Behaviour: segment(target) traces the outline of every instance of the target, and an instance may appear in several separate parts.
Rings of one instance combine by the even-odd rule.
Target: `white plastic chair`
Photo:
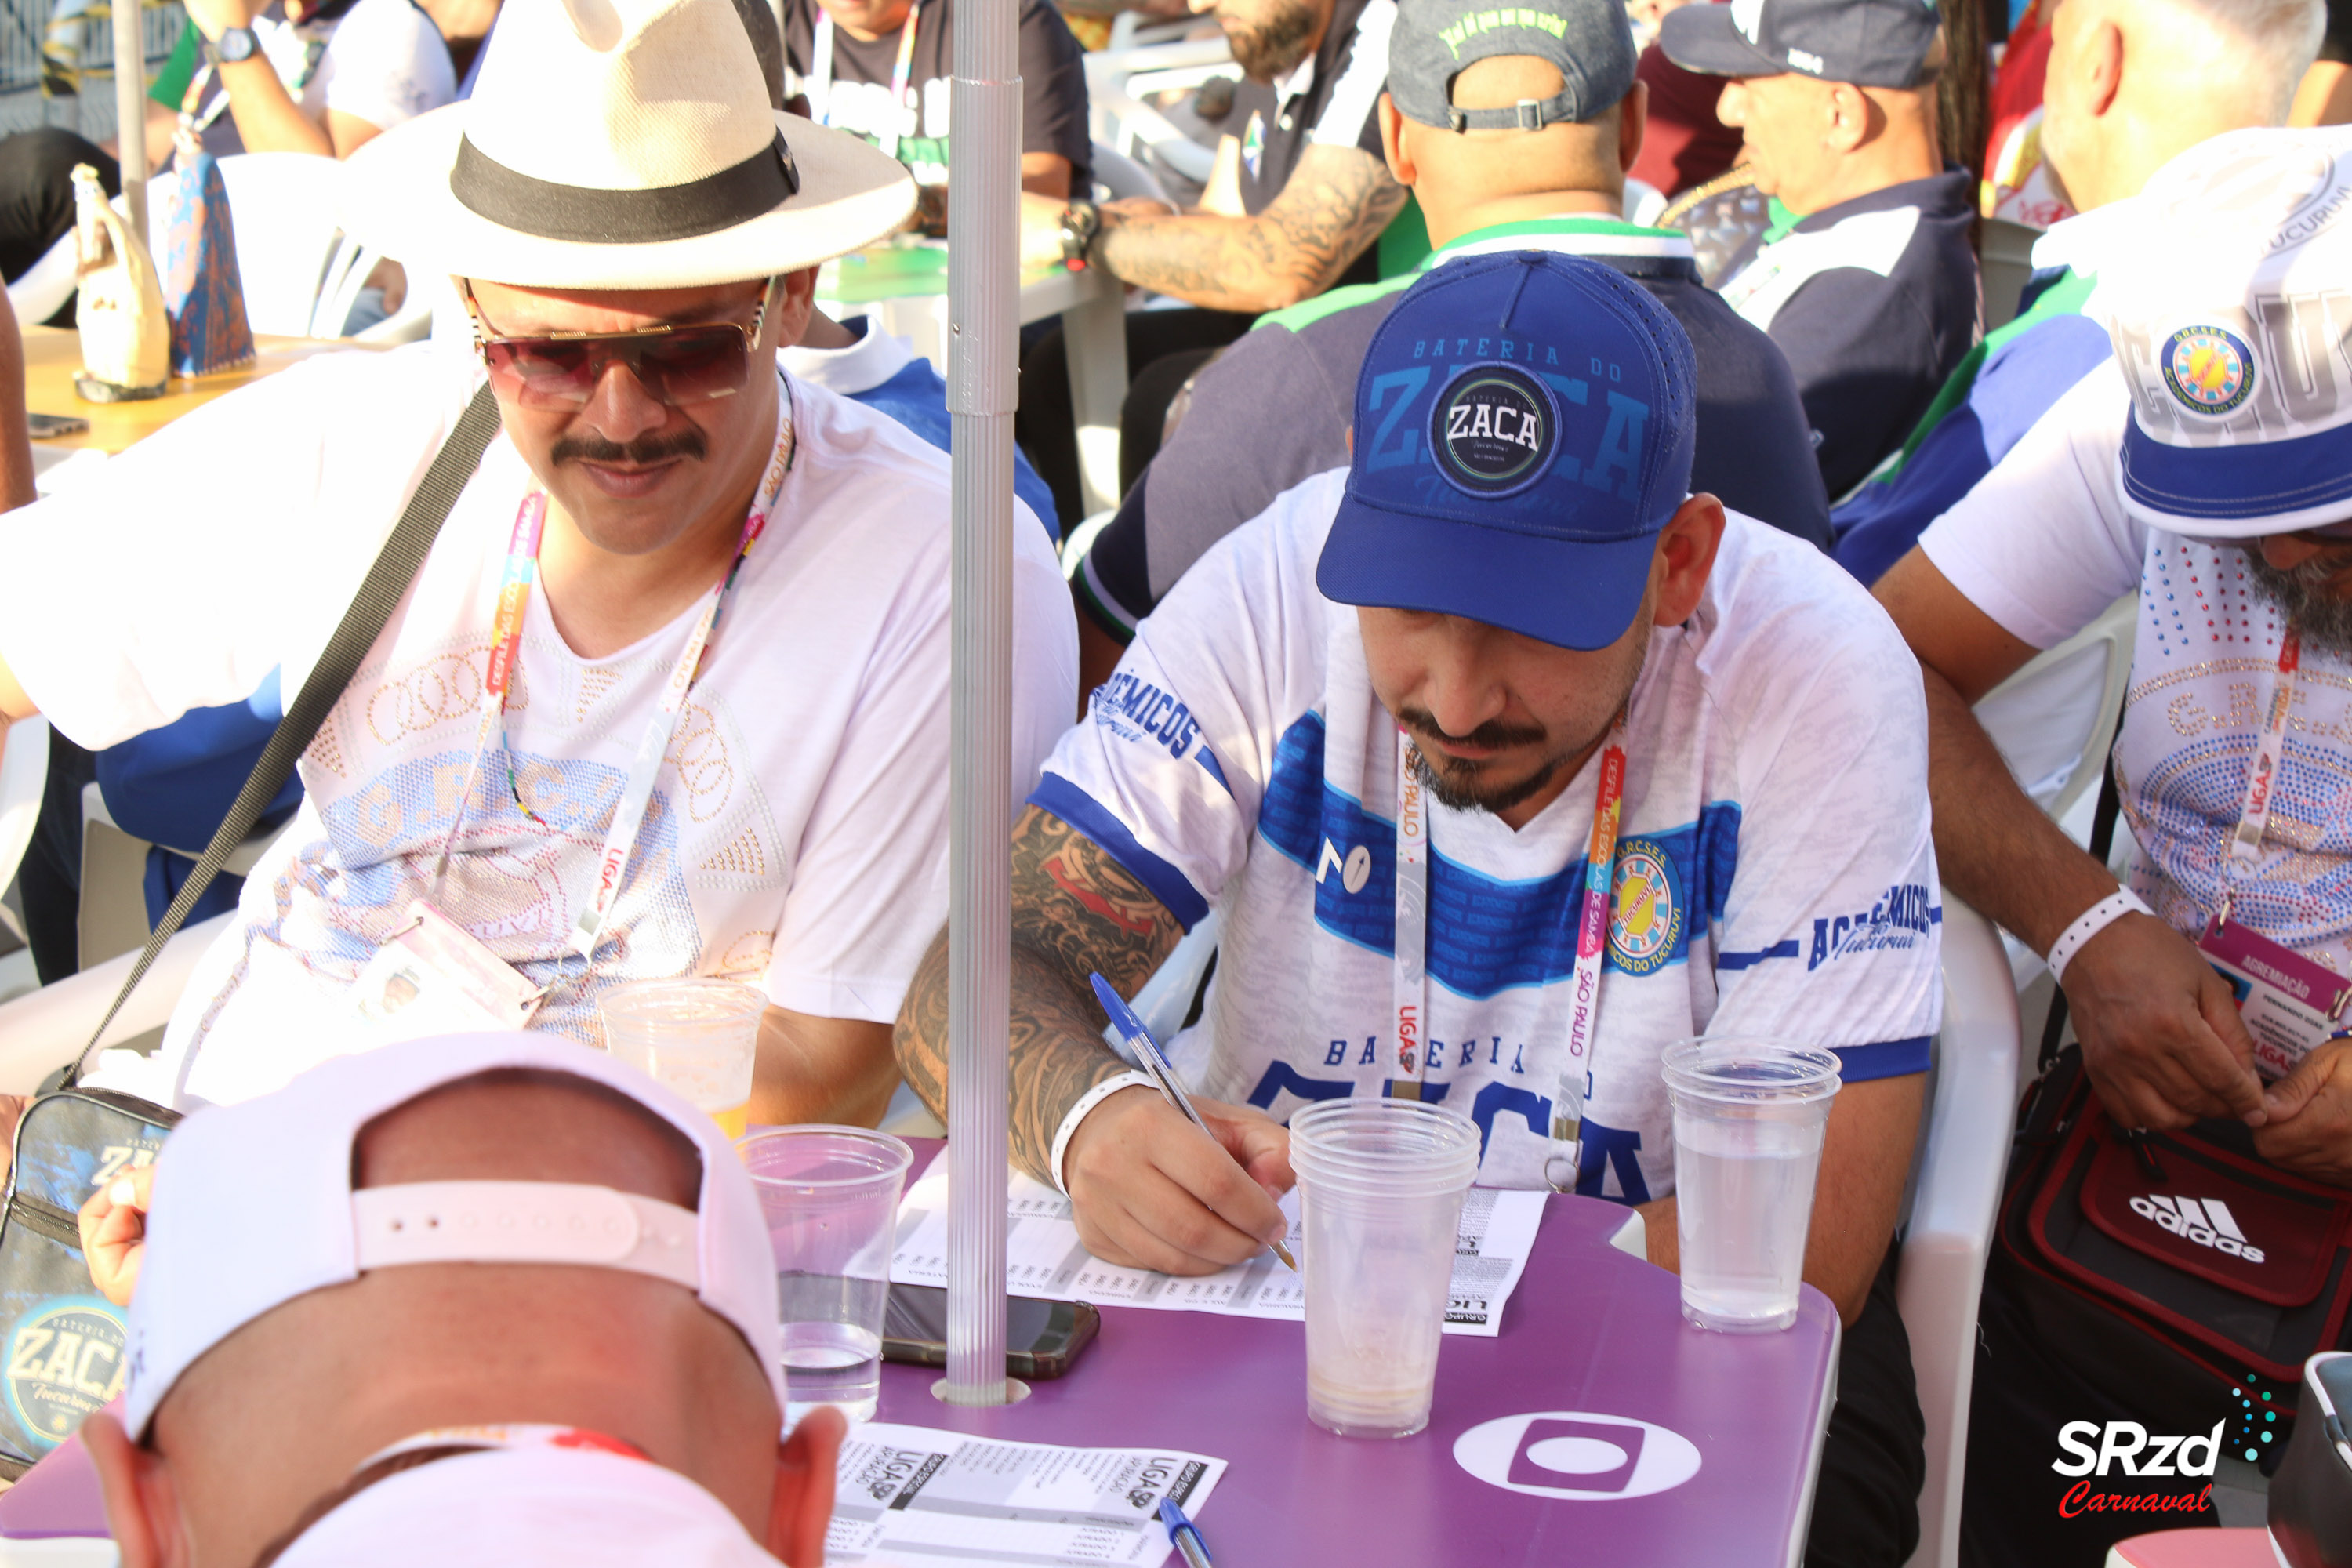
[[[78,286],[75,237],[70,231],[39,258],[17,280],[5,286],[11,308],[21,326],[43,323],[74,296]]]
[[[2080,800],[2096,788],[2118,723],[2130,673],[2137,617],[2137,594],[2121,595],[2080,633],[2035,657],[1979,701],[1974,710],[2022,789],[2053,817],[2063,822]]]
[[[1908,1336],[1926,1433],[1927,1473],[1919,1500],[1921,1536],[1906,1568],[1955,1568],[1958,1546],[1979,1295],[2010,1149],[2021,1044],[2017,995],[1997,928],[1946,889],[1942,895],[1943,1021],[1937,1039],[1929,1102],[1906,1216],[1897,1282],[1897,1302]]]
[[[1159,180],[1144,164],[1099,141],[1093,145],[1090,156],[1095,183],[1108,191],[1110,200],[1143,196],[1164,202],[1170,200]]]
[[[0,731],[0,889],[10,884],[32,839],[44,793],[47,775],[49,728],[46,721],[36,717],[9,725]]]
[[[29,1094],[79,1050],[132,966],[136,954],[126,953],[0,1005],[0,1093]],[[236,916],[231,910],[184,930],[166,944],[143,983],[109,1026],[100,1044],[120,1046],[164,1025],[203,953]]]

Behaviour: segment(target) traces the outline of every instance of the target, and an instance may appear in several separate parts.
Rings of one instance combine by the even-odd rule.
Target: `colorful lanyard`
[[[893,117],[891,127],[879,134],[880,151],[894,158],[901,134],[911,133],[913,106],[908,100],[908,92],[919,11],[919,0],[914,0],[903,26],[888,92]],[[831,100],[835,25],[831,14],[821,10],[812,42],[812,72],[808,85],[819,124],[833,125]]]
[[[1601,758],[1579,922],[1566,1059],[1554,1096],[1550,1137],[1571,1145],[1580,1141],[1582,1108],[1591,1090],[1599,994],[1626,765],[1621,713]],[[1401,728],[1397,742],[1397,834],[1393,985],[1399,1068],[1391,1091],[1394,1098],[1419,1099],[1428,1066],[1426,949],[1429,838],[1425,788],[1416,770],[1417,747]]]
[[[619,891],[623,873],[640,831],[659,769],[682,715],[686,697],[698,675],[729,595],[762,531],[794,451],[788,382],[779,407],[779,428],[773,455],[755,496],[727,573],[711,590],[640,742],[599,859],[595,888],[571,933],[573,950],[589,959]],[[508,694],[520,658],[522,628],[537,566],[546,507],[545,494],[534,488],[519,507],[499,593],[481,703],[481,719],[457,813],[435,868],[434,899],[436,902],[466,807],[471,801],[492,729],[499,730],[510,789],[519,809],[532,822],[550,827],[523,800],[504,721]]]
[[[2299,664],[2300,632],[2291,624],[2284,632],[2264,727],[2246,781],[2240,816],[2231,839],[2231,856],[2237,861],[2250,863],[2259,859],[2283,763],[2284,746],[2293,692]]]

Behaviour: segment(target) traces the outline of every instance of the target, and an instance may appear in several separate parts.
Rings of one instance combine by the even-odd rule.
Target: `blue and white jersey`
[[[1700,608],[1685,625],[1655,630],[1628,710],[1624,796],[1579,1191],[1640,1203],[1674,1191],[1672,1121],[1657,1064],[1664,1046],[1700,1033],[1759,1033],[1839,1049],[1849,1081],[1924,1071],[1939,1012],[1939,899],[1930,837],[1925,707],[1916,664],[1875,602],[1822,553],[1762,524],[1733,513]],[[1347,476],[1339,469],[1307,480],[1210,550],[1147,620],[1090,713],[1056,748],[1033,801],[1087,834],[1191,926],[1213,907],[1223,921],[1218,968],[1202,1022],[1173,1043],[1179,1070],[1202,1093],[1286,1116],[1307,1100],[1389,1091],[1394,935],[1395,725],[1370,689],[1355,611],[1318,593],[1314,568]],[[1465,1110],[1483,1131],[1485,1184],[1541,1187],[1551,1098],[1559,1077],[1599,755],[1525,828],[1430,801],[1428,1097]]]

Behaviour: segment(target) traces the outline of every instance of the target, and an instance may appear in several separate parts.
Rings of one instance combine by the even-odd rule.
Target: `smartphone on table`
[[[1080,1350],[1094,1338],[1099,1327],[1099,1314],[1093,1305],[1013,1296],[1007,1300],[1007,1374],[1027,1380],[1049,1380],[1064,1374]],[[882,1353],[886,1361],[936,1366],[946,1364],[947,1292],[945,1289],[894,1283],[889,1287]]]
[[[86,434],[89,429],[88,420],[78,416],[36,413],[28,413],[28,433],[32,439],[55,438]]]

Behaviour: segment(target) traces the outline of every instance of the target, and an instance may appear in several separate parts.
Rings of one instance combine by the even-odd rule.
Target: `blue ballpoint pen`
[[[1099,1002],[1112,1024],[1130,1047],[1168,1103],[1205,1135],[1216,1139],[1185,1093],[1160,1046],[1126,1002],[1099,973],[1090,973],[1090,981]],[[1276,1240],[1268,1244],[1280,1260],[1296,1273],[1297,1266],[1283,1242]]]
[[[1171,1544],[1182,1556],[1189,1568],[1210,1568],[1213,1561],[1201,1533],[1172,1498],[1162,1496],[1160,1506],[1160,1518],[1170,1535]]]

